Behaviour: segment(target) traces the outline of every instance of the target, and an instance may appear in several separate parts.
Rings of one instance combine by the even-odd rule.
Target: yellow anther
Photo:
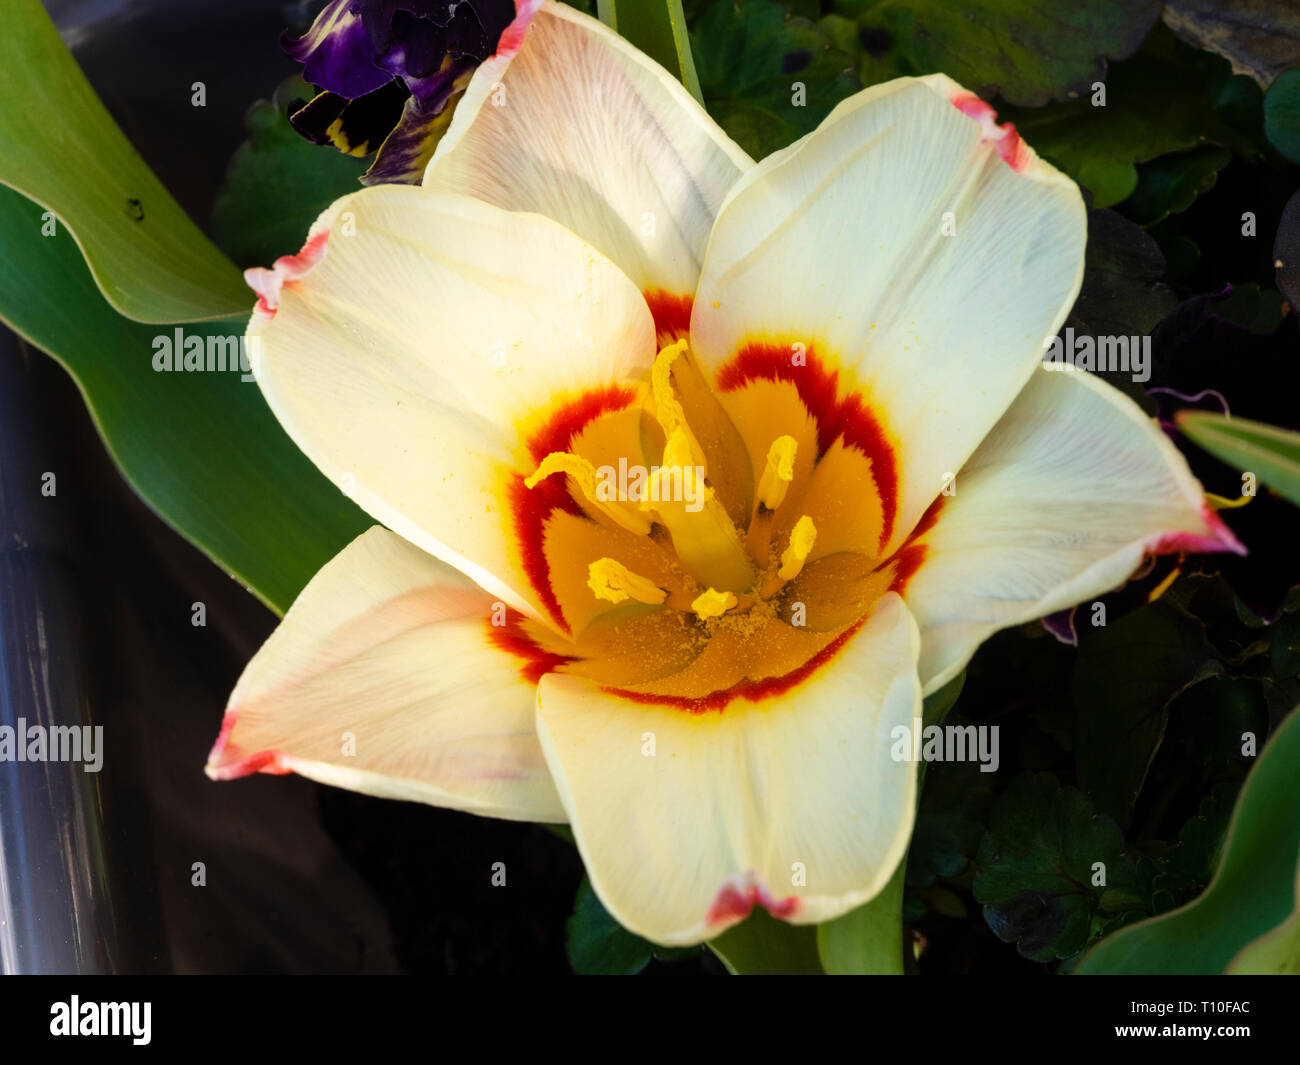
[[[706,466],[703,451],[688,427],[684,410],[672,387],[671,375],[674,362],[688,350],[688,343],[685,338],[663,348],[656,358],[652,368],[651,381],[655,416],[666,436],[670,439],[675,432],[681,431],[690,445],[690,461],[692,465]],[[665,457],[665,466],[670,464]]]
[[[643,603],[657,605],[665,601],[667,593],[649,580],[629,570],[622,564],[611,558],[602,558],[589,564],[589,578],[587,583],[597,598],[615,603],[619,603],[631,598]]]
[[[620,502],[601,499],[597,492],[597,472],[591,462],[571,452],[552,452],[545,456],[535,472],[524,480],[525,487],[532,489],[542,480],[557,473],[564,473],[575,481],[588,501],[622,527],[637,535],[644,535],[649,532],[651,523],[647,517],[634,507]]]
[[[796,523],[791,533],[789,544],[781,557],[781,564],[777,574],[781,579],[787,581],[791,580],[800,573],[813,547],[816,537],[816,529],[810,517],[804,514]]]
[[[774,440],[768,450],[765,468],[760,480],[757,492],[760,503],[769,510],[774,510],[782,504],[794,475],[794,465],[797,448],[796,440],[791,436],[783,435]]]
[[[738,602],[737,596],[730,592],[720,592],[711,587],[692,601],[691,608],[702,621],[721,616],[728,610],[736,606]]]
[[[688,342],[683,339],[663,348],[655,359],[652,370],[652,387],[657,417],[666,434],[685,424],[685,417],[683,409],[673,391],[671,383],[671,372],[674,361],[687,350]]]

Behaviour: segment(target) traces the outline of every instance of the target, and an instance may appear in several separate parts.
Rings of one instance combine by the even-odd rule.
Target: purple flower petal
[[[381,146],[374,162],[362,179],[365,185],[392,183],[420,184],[425,170],[442,135],[451,119],[454,108],[446,106],[452,96],[463,91],[477,64],[473,59],[463,59],[456,61],[448,60],[446,68],[436,76],[443,82],[438,94],[431,98],[437,103],[433,109],[426,109],[414,95],[407,100],[401,119]]]
[[[321,12],[307,33],[297,40],[282,38],[282,45],[289,56],[303,64],[303,78],[310,83],[348,99],[355,99],[380,88],[392,80],[393,75],[377,66],[371,39],[358,11],[363,5],[361,0],[333,0]]]

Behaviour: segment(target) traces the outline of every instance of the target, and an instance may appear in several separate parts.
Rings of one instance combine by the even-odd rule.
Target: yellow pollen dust
[[[730,592],[720,592],[711,587],[692,601],[691,608],[702,621],[720,617],[728,610],[736,606],[738,602],[736,595]]]
[[[794,463],[798,444],[792,436],[782,435],[774,440],[767,453],[765,469],[760,479],[757,492],[760,503],[769,510],[775,510],[780,506],[794,477]]]
[[[651,526],[650,520],[636,509],[617,502],[598,499],[596,488],[596,471],[591,462],[570,452],[552,452],[545,456],[535,472],[524,480],[525,487],[532,489],[544,479],[557,473],[564,473],[576,481],[587,500],[623,528],[637,535],[647,535]]]
[[[782,555],[778,576],[785,581],[793,580],[801,571],[814,545],[817,529],[809,516],[804,515],[796,523],[791,533],[789,544]]]
[[[621,563],[606,557],[590,563],[588,585],[597,598],[616,603],[623,602],[630,598],[643,603],[654,605],[662,604],[668,594],[649,580],[631,571]]]

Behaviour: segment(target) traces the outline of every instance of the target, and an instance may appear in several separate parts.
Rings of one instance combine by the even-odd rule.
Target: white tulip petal
[[[538,212],[556,220],[583,237],[621,267],[643,291],[692,296],[706,245],[719,205],[751,160],[724,134],[678,80],[601,23],[560,4],[546,3],[535,15],[518,52],[489,58],[476,72],[426,172],[425,185],[431,189],[466,193],[510,210]]]
[[[534,722],[536,677],[521,671],[521,659],[502,645],[493,622],[506,617],[491,598],[469,580],[387,530],[376,527],[358,537],[316,575],[245,670],[234,691],[206,769],[209,776],[222,781],[258,772],[299,774],[321,782],[380,797],[410,800],[508,819],[557,822],[565,819],[537,740]]]
[[[654,941],[669,944],[693,943],[716,935],[745,916],[756,902],[795,924],[831,920],[882,890],[906,851],[914,814],[916,764],[893,756],[896,728],[912,728],[921,706],[915,664],[918,642],[915,624],[899,597],[883,597],[863,626],[787,690],[761,684],[717,710],[694,714],[677,705],[636,701],[575,677],[553,672],[542,680],[538,694],[538,733],[594,888],[608,910],[628,928]]]
[[[760,163],[742,178],[724,205],[708,249],[691,323],[691,342],[704,363],[720,371],[731,389],[756,378],[789,380],[811,395],[829,378],[831,394],[860,396],[894,452],[890,470],[878,459],[875,474],[888,516],[884,551],[901,544],[945,479],[960,467],[1016,396],[1072,304],[1081,282],[1086,231],[1084,206],[1076,186],[1019,144],[1013,153],[986,114],[967,115],[969,94],[943,76],[878,84],[842,102],[813,134]]]
[[[1174,445],[1129,398],[1090,374],[1071,370],[1062,372],[1039,371],[956,478],[954,495],[943,499],[932,527],[903,551],[920,551],[903,594],[922,631],[921,674],[927,695],[957,674],[982,642],[999,629],[1029,621],[1082,602],[1122,585],[1149,553],[1245,551],[1208,506],[1203,491]]]

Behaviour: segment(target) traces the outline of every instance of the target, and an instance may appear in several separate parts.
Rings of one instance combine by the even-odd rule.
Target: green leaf
[[[264,99],[253,104],[245,120],[249,138],[232,156],[223,187],[214,204],[211,228],[216,243],[241,266],[268,265],[280,256],[298,251],[312,223],[335,199],[357,190],[368,161],[309,143],[293,129],[283,108]],[[301,86],[304,95],[311,90],[296,77],[277,93],[277,98],[292,94],[294,85]]]
[[[1264,100],[1264,129],[1269,142],[1285,157],[1293,163],[1300,163],[1300,70],[1288,70],[1277,77],[1269,89]]]
[[[1248,282],[1234,285],[1231,295],[1214,303],[1214,314],[1253,333],[1264,335],[1272,334],[1285,318],[1282,293],[1269,289],[1263,289],[1256,283]]]
[[[173,338],[176,327],[139,324],[122,317],[103,299],[69,235],[40,236],[40,208],[14,191],[0,188],[0,299],[5,321],[18,333],[56,358],[75,378],[111,455],[138,494],[168,523],[272,607],[282,613],[313,574],[372,521],[328,482],[293,444],[270,413],[256,384],[242,381],[240,372],[154,372],[155,338]],[[243,320],[185,327],[187,337],[240,338],[245,327]]]
[[[1082,288],[1066,324],[1078,336],[1106,337],[1121,336],[1138,337],[1150,333],[1157,323],[1172,313],[1177,301],[1173,292],[1162,280],[1167,266],[1159,245],[1141,228],[1114,210],[1093,210],[1088,213],[1088,235]],[[1140,383],[1133,381],[1130,373],[1101,372],[1101,377],[1153,410]]]
[[[1083,960],[1077,971],[1086,974],[1204,974],[1224,972],[1240,954],[1246,966],[1276,963],[1284,935],[1256,953],[1246,950],[1252,943],[1295,920],[1295,880],[1300,857],[1300,791],[1295,786],[1295,771],[1300,762],[1300,713],[1292,713],[1281,725],[1261,753],[1239,796],[1216,875],[1207,890],[1195,901],[1175,911],[1127,927],[1100,941]]]
[[[1154,0],[947,0],[888,0],[845,7],[844,13],[856,12],[864,47],[860,76],[866,85],[908,74],[946,73],[971,90],[985,94],[996,92],[1012,104],[1035,107],[1054,99],[1064,101],[1089,93],[1093,83],[1106,80],[1107,59],[1122,59],[1135,53],[1160,13],[1160,4]]]
[[[1300,434],[1249,420],[1207,412],[1181,411],[1176,417],[1177,426],[1186,436],[1219,459],[1245,472],[1255,473],[1261,481],[1292,502],[1300,506]]]
[[[1247,120],[1260,91],[1247,78],[1233,78],[1224,60],[1189,49],[1166,33],[1155,33],[1141,53],[1130,61],[1115,65],[1106,81],[1104,106],[1093,103],[1093,97],[1032,110],[1003,108],[999,117],[1014,122],[1021,135],[1038,153],[1091,190],[1094,208],[1108,207],[1126,200],[1139,187],[1138,165],[1168,155],[1216,144],[1252,159],[1257,153],[1255,141],[1238,126]]]
[[[851,72],[852,57],[832,47],[823,30],[805,18],[791,17],[786,8],[775,0],[746,0],[738,5],[731,0],[715,0],[701,14],[692,32],[705,104],[713,118],[749,153],[759,159],[812,131],[838,102],[861,87]]]
[[[1264,88],[1285,68],[1294,64],[1300,49],[1300,8],[1291,0],[1166,0],[1163,21],[1181,37],[1199,48],[1214,52],[1230,60],[1236,73],[1251,75]]]
[[[1015,943],[1020,954],[1036,962],[1069,957],[1084,947],[1090,937],[1093,920],[1142,906],[1141,880],[1136,860],[1124,851],[1124,839],[1113,819],[1097,814],[1085,795],[1072,788],[1063,788],[1052,773],[1017,776],[997,802],[977,857],[979,869],[972,886],[975,899],[984,904],[985,920],[1001,940]],[[1104,865],[1105,885],[1093,883],[1098,877],[1097,862]]]
[[[1295,894],[1296,904],[1291,916],[1274,930],[1264,934],[1244,948],[1230,963],[1227,972],[1233,975],[1300,975],[1300,868],[1298,868]]]
[[[1215,786],[1201,801],[1197,812],[1181,827],[1174,847],[1168,852],[1163,869],[1154,880],[1156,890],[1164,893],[1168,901],[1160,908],[1168,909],[1199,894],[1211,881],[1218,864],[1234,803],[1240,788],[1239,782],[1224,781]]]
[[[73,234],[104,297],[121,313],[139,321],[158,323],[220,319],[245,315],[252,299],[237,270],[192,222],[142,160],[107,112],[63,43],[38,0],[9,0],[0,37],[0,110],[0,180],[55,213]],[[42,220],[39,211],[24,214],[38,240]]]
[[[681,960],[699,954],[699,947],[663,948],[623,928],[605,909],[596,895],[588,878],[584,876],[577,893],[574,910],[567,924],[566,948],[571,965],[576,973],[587,975],[633,975],[645,968],[653,958],[665,961]]]
[[[949,712],[956,703],[964,686],[966,675],[964,670],[924,699],[922,715],[924,727],[942,724]]]
[[[755,907],[750,916],[707,943],[733,975],[781,974],[786,975],[818,975],[823,973],[819,954],[817,928],[812,925],[795,925],[776,919],[760,907]]]
[[[703,102],[703,96],[693,57],[681,0],[597,0],[597,7],[601,20],[676,76],[693,96]]]
[[[1138,187],[1124,204],[1124,213],[1138,223],[1148,225],[1161,221],[1169,215],[1180,213],[1188,209],[1198,196],[1211,190],[1217,182],[1218,174],[1231,161],[1231,153],[1223,148],[1207,147],[1160,157],[1138,167]]]
[[[822,968],[829,975],[903,975],[903,925],[901,916],[906,858],[883,891],[872,900],[836,919],[817,926],[816,942]]]
[[[973,760],[939,762],[928,767],[908,855],[906,883],[912,887],[931,887],[939,877],[952,878],[964,873],[978,849],[992,802],[995,774],[982,772],[980,762]],[[962,727],[973,723],[955,714],[950,720],[951,725]]]
[[[1300,676],[1300,611],[1283,614],[1274,623],[1270,655],[1272,668],[1277,677],[1286,679]]]
[[[1158,600],[1100,628],[1084,628],[1071,684],[1076,711],[1075,763],[1079,785],[1103,812],[1125,825],[1164,734],[1170,701],[1196,679],[1214,655],[1206,643],[1203,623],[1189,614]]]

